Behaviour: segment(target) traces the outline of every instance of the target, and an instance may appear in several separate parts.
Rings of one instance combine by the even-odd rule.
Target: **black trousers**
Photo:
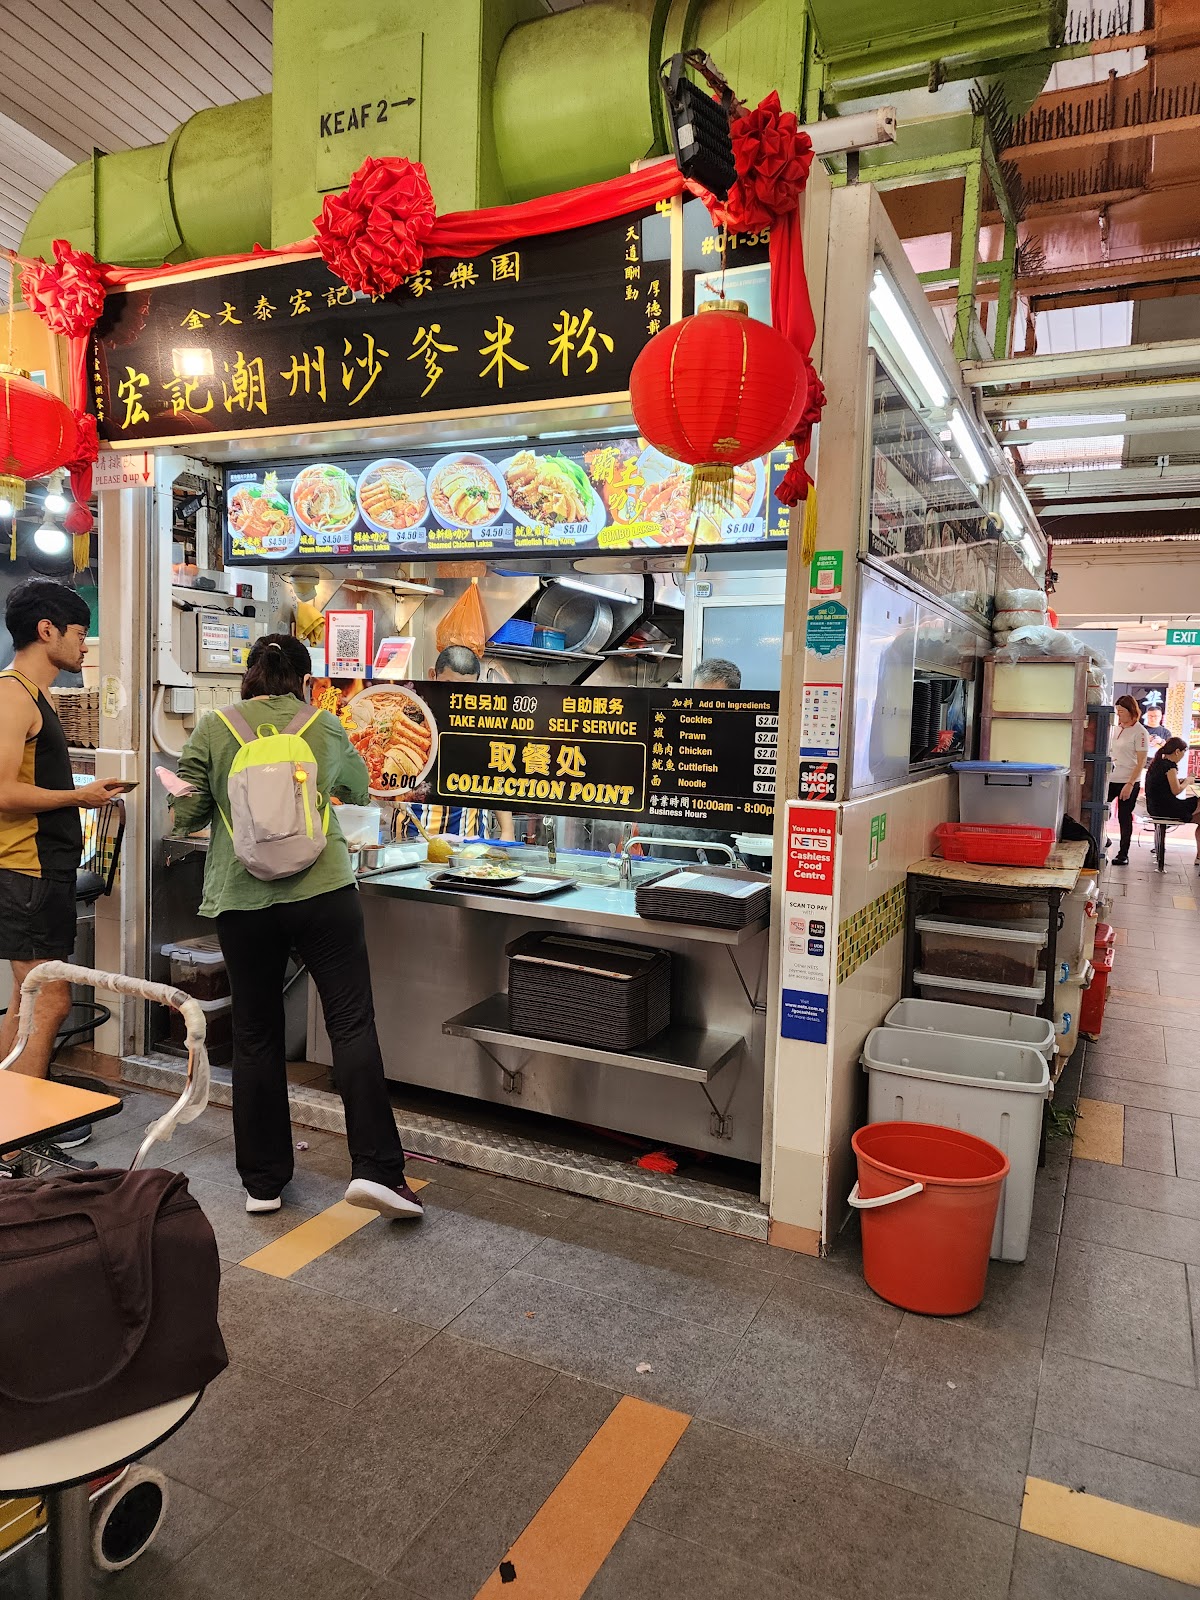
[[[1120,835],[1120,855],[1128,855],[1131,841],[1135,806],[1139,796],[1141,786],[1139,782],[1132,785],[1129,800],[1119,799],[1124,784],[1110,781],[1108,793],[1109,804],[1116,798]]]
[[[230,911],[217,916],[217,929],[231,984],[234,1045],[233,1104],[236,1165],[248,1194],[261,1200],[277,1197],[292,1177],[294,1165],[286,1067],[283,987],[289,954],[293,949],[307,967],[317,987],[332,1048],[334,1082],[344,1105],[353,1176],[393,1185],[403,1182],[404,1154],[388,1095],[376,1028],[361,903],[354,885],[310,899],[251,911]]]

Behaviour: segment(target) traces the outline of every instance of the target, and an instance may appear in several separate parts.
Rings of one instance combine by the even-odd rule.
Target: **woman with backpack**
[[[186,836],[211,824],[200,915],[215,919],[232,993],[234,1158],[247,1195],[248,1213],[276,1211],[294,1167],[285,1052],[284,979],[293,948],[317,986],[331,1044],[334,1082],[343,1101],[353,1173],[345,1200],[396,1219],[422,1216],[422,1204],[404,1180],[404,1154],[389,1099],[375,1023],[363,914],[353,870],[331,798],[362,804],[368,800],[368,772],[337,717],[308,705],[312,665],[306,647],[287,634],[261,638],[250,652],[240,706],[206,714],[188,741],[179,764],[179,777],[191,789],[174,800],[174,832]]]

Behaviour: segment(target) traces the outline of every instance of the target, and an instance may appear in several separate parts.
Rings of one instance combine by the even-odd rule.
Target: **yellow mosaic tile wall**
[[[903,932],[905,911],[905,881],[901,881],[840,924],[838,932],[837,983],[841,984],[895,936]]]

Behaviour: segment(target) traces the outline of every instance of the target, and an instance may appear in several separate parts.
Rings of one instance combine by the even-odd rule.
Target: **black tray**
[[[572,885],[569,880],[550,879],[527,874],[508,883],[465,878],[448,871],[432,876],[429,881],[431,886],[439,889],[492,895],[523,900],[539,899],[569,889]]]

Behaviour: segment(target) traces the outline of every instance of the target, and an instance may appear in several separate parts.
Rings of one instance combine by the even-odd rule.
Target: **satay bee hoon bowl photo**
[[[437,724],[427,703],[410,689],[397,686],[381,686],[363,690],[348,701],[343,714],[351,742],[367,764],[370,793],[379,798],[392,798],[415,787],[428,775],[436,758],[438,742]]]

